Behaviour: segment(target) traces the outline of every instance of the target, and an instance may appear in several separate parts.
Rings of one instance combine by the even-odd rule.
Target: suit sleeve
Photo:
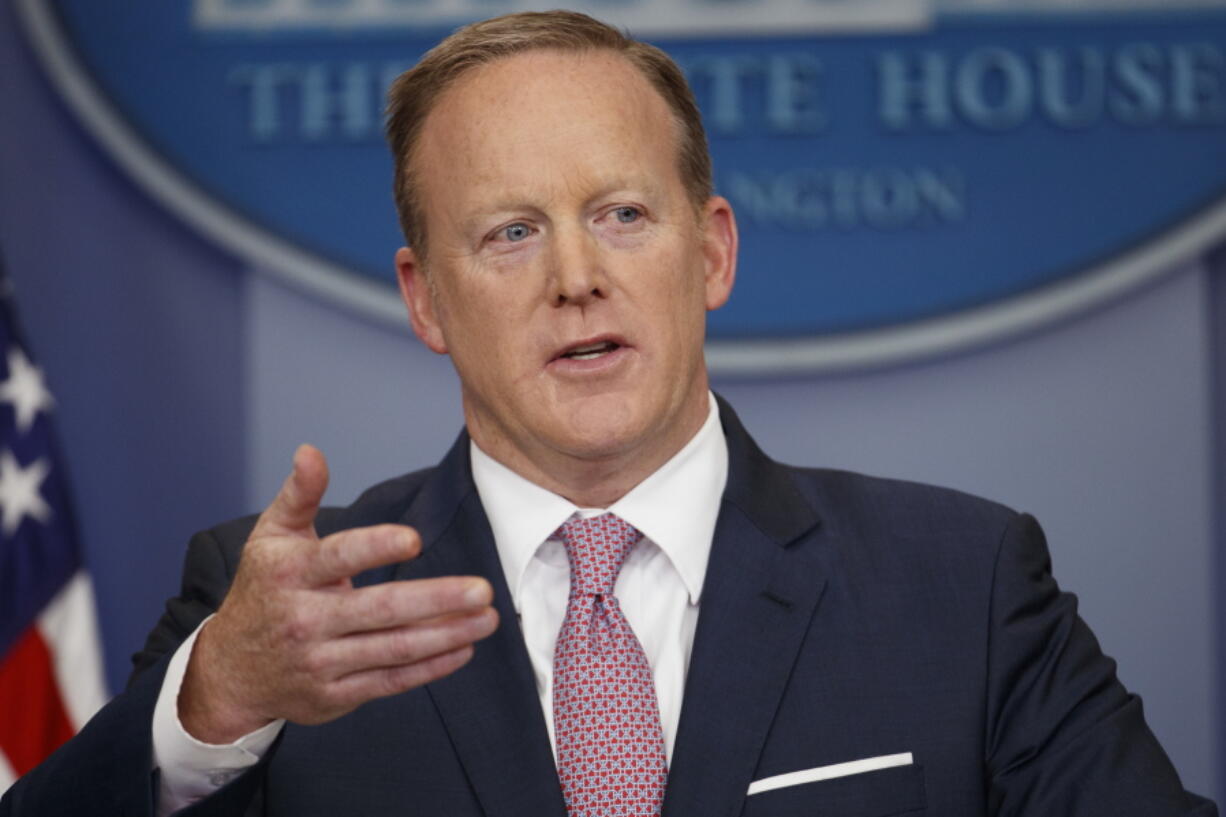
[[[149,636],[143,649],[133,656],[134,670],[126,689],[94,716],[82,731],[14,785],[0,803],[0,815],[19,817],[42,815],[117,815],[152,816],[154,784],[151,772],[153,712],[168,662],[176,647],[219,605],[230,583],[241,544],[227,548],[210,531],[195,535],[189,545],[180,595],[170,600],[163,615]],[[256,794],[266,760],[190,810],[192,814],[240,814]],[[242,543],[244,536],[224,539]]]
[[[988,761],[990,813],[1003,817],[1163,817],[1170,816],[1214,817],[1218,812],[1212,803],[1185,791],[1172,764],[1144,721],[1140,698],[1127,692],[1116,678],[1115,662],[1103,654],[1088,627],[1078,616],[1076,597],[1060,591],[1053,578],[1044,534],[1031,516],[1016,516],[1000,540],[993,580],[988,658],[989,687],[985,755]]]
[[[165,611],[147,638],[144,647],[132,656],[133,670],[129,680],[130,688],[140,675],[164,657],[172,653],[207,617],[218,609],[232,581],[242,545],[224,545],[212,531],[204,531],[193,537],[188,547],[179,595],[167,601]],[[230,536],[224,538],[227,543],[233,541]],[[245,542],[245,535],[235,541]]]

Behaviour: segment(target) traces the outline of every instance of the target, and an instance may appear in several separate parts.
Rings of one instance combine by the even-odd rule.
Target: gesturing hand
[[[498,624],[489,583],[480,577],[454,577],[390,582],[354,589],[350,577],[364,570],[413,558],[420,552],[420,538],[413,528],[390,524],[342,531],[319,539],[313,523],[328,481],[327,462],[317,449],[304,445],[295,452],[293,471],[256,524],[244,549],[234,582],[216,615],[202,629],[193,648],[178,703],[180,719],[189,733],[208,743],[229,743],[277,718],[308,724],[327,722],[370,700],[404,691],[452,673],[471,658],[474,642],[491,634]]]

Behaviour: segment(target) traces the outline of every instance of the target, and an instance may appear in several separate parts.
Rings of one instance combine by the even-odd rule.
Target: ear
[[[444,354],[448,352],[438,317],[433,293],[426,276],[426,272],[411,248],[403,247],[396,252],[395,259],[398,282],[402,298],[406,306],[414,333],[428,348],[437,353]]]
[[[709,199],[704,207],[700,228],[703,232],[705,272],[706,306],[708,311],[717,309],[725,304],[731,293],[735,279],[738,247],[738,232],[731,204],[724,197],[714,196]]]

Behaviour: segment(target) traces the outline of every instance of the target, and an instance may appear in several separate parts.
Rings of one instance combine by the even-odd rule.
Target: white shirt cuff
[[[155,802],[157,817],[165,817],[206,797],[258,762],[276,738],[285,722],[279,719],[228,744],[208,744],[193,737],[184,729],[178,716],[177,700],[190,656],[201,627],[207,622],[208,618],[178,647],[169,664],[155,708],[152,727],[153,767],[160,770],[160,783]]]

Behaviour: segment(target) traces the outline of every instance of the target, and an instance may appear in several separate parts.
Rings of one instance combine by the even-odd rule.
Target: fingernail
[[[470,605],[478,605],[487,603],[490,595],[489,586],[485,580],[477,579],[470,582],[464,594],[465,602]]]

